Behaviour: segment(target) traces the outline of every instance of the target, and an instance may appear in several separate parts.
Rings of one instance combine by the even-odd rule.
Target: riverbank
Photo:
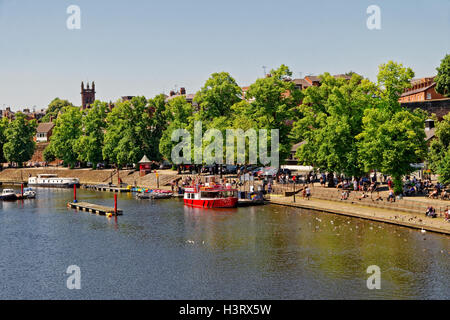
[[[296,202],[293,202],[293,197],[287,197],[275,195],[271,195],[270,204],[314,210],[359,218],[403,226],[417,229],[431,231],[440,233],[450,235],[450,223],[445,221],[443,217],[433,218],[427,217],[423,214],[399,211],[380,208],[369,207],[363,205],[346,203],[319,199],[314,199],[308,200],[297,197]]]
[[[121,170],[118,172],[114,169],[93,170],[88,168],[84,169],[71,169],[60,167],[43,167],[41,168],[10,168],[0,171],[0,184],[16,184],[27,183],[29,177],[41,174],[56,174],[60,177],[71,177],[78,178],[81,185],[103,184],[110,183],[117,184],[119,176],[122,182],[126,184],[147,188],[170,188],[169,183],[176,178],[177,171],[167,170],[158,170],[158,174],[151,173],[141,177],[138,171],[132,170]]]
[[[399,225],[417,229],[421,229],[450,235],[450,223],[446,222],[442,216],[443,210],[448,206],[447,202],[422,198],[410,198],[392,203],[374,201],[370,199],[356,200],[356,193],[351,196],[350,202],[339,201],[340,195],[339,190],[331,188],[323,188],[316,186],[313,191],[311,200],[304,200],[299,194],[294,204],[292,196],[288,197],[281,195],[271,195],[270,204],[309,209],[354,217]],[[95,170],[89,169],[73,169],[49,167],[45,168],[38,168],[6,169],[0,172],[0,184],[15,184],[26,183],[29,176],[46,173],[56,174],[61,177],[74,177],[79,179],[81,185],[105,184],[111,182],[116,185],[119,177],[122,182],[129,185],[134,185],[145,188],[171,189],[170,183],[180,177],[175,170],[159,170],[155,173],[151,173],[141,177],[138,171],[132,170],[120,170],[118,174],[116,169]],[[438,208],[439,217],[434,219],[425,216],[425,211],[428,204]],[[381,195],[385,196],[382,191]]]

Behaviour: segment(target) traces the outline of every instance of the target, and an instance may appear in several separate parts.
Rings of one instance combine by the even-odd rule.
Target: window
[[[427,93],[426,95],[426,99],[429,100],[431,100],[431,93]]]

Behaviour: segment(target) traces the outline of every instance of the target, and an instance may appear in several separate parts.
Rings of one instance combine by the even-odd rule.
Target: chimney
[[[186,91],[184,87],[181,87],[180,89],[180,93],[181,95],[185,95],[186,93]]]
[[[425,130],[428,131],[434,128],[435,127],[434,122],[434,120],[432,119],[427,119],[425,122]]]

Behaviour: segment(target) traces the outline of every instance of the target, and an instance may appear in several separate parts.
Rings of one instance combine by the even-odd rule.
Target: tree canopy
[[[67,106],[62,110],[62,114],[58,118],[51,137],[48,151],[57,158],[63,160],[66,165],[73,167],[78,159],[78,154],[75,148],[77,142],[82,133],[82,113],[78,107]]]
[[[430,166],[433,171],[439,175],[440,182],[447,185],[450,184],[450,114],[445,115],[442,121],[437,123],[435,132],[436,138],[430,144],[430,150],[428,158]]]
[[[242,92],[240,87],[236,83],[235,79],[231,77],[229,73],[225,72],[218,73],[213,73],[201,89],[195,96],[195,101],[199,105],[200,109],[201,120],[211,120],[216,117],[230,115],[232,105],[240,101]]]
[[[441,61],[441,62],[440,66],[436,69],[437,71],[437,75],[435,79],[436,85],[436,91],[441,94],[447,96],[445,97],[450,97],[450,54],[447,54]]]
[[[6,137],[5,132],[9,124],[9,122],[8,118],[4,117],[5,118],[0,119],[0,163],[4,163],[6,160],[4,156],[3,147],[6,141]]]
[[[82,133],[74,145],[74,150],[78,155],[78,160],[92,163],[94,169],[96,169],[98,163],[99,163],[103,160],[102,149],[103,148],[104,132],[106,125],[106,115],[107,105],[105,102],[95,101],[91,106],[87,113],[82,120]]]
[[[272,69],[268,77],[257,79],[249,88],[245,97],[249,102],[248,104],[240,104],[233,109],[244,113],[242,114],[234,114],[234,123],[237,124],[236,119],[245,119],[255,125],[255,130],[264,129],[279,129],[280,145],[279,155],[282,162],[288,157],[293,141],[289,138],[289,133],[291,129],[292,123],[301,117],[300,113],[297,107],[300,105],[303,95],[301,91],[295,87],[295,84],[290,79],[292,73],[287,66],[282,65],[277,69]],[[270,137],[268,142],[270,145]]]
[[[48,108],[45,115],[41,120],[41,122],[50,122],[51,119],[56,120],[59,114],[64,108],[69,106],[73,107],[72,102],[71,104],[68,100],[64,100],[57,97],[57,98],[53,99],[48,106]]]
[[[376,89],[374,84],[354,73],[349,81],[344,78],[336,78],[325,72],[321,77],[321,86],[317,87],[313,86],[306,89],[304,101],[300,108],[305,116],[295,123],[291,135],[298,141],[306,141],[297,151],[297,156],[301,163],[312,165],[321,171],[342,173],[349,177],[353,176],[360,177],[365,173],[358,160],[357,135],[361,133],[363,128],[362,120],[366,109],[375,107],[379,100],[372,99]]]
[[[381,98],[384,108],[391,110],[396,111],[400,110],[400,104],[398,100],[400,96],[407,88],[411,87],[410,80],[414,77],[414,73],[411,68],[405,68],[401,63],[397,63],[393,61],[389,61],[388,63],[379,65],[379,71],[377,77],[379,89],[378,94]]]
[[[359,160],[366,173],[373,169],[377,169],[386,174],[393,176],[394,181],[401,181],[401,177],[415,171],[411,164],[422,162],[425,158],[427,148],[425,139],[424,124],[425,118],[424,113],[418,110],[413,112],[403,110],[393,113],[381,109],[367,109],[364,114],[363,121],[363,132],[358,137]],[[401,185],[396,184],[396,191],[401,192]]]
[[[183,129],[187,130],[191,132],[191,136],[193,137],[193,118],[194,110],[192,105],[186,101],[185,97],[181,96],[180,97],[176,97],[170,100],[169,101],[166,106],[165,117],[168,124],[166,128],[163,132],[160,140],[159,147],[159,151],[165,159],[171,160],[173,148],[179,143],[177,142],[172,142],[172,134],[175,130],[179,129]]]
[[[35,143],[33,139],[36,131],[37,123],[35,120],[28,121],[23,113],[17,112],[15,115],[15,119],[7,126],[4,132],[5,140],[3,147],[4,158],[9,162],[14,162],[21,166],[25,162],[31,159],[34,153]],[[3,119],[2,126],[5,124]]]

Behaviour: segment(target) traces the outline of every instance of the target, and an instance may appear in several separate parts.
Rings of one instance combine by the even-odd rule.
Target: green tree
[[[435,132],[436,138],[431,142],[428,160],[430,164],[430,168],[439,175],[440,182],[446,185],[450,184],[450,113],[449,115],[444,116],[442,121],[437,123]]]
[[[438,73],[435,79],[436,85],[436,91],[439,93],[448,97],[450,96],[450,54],[446,54],[446,55],[441,61],[441,62],[440,66],[436,69]]]
[[[44,150],[43,153],[43,157],[44,161],[49,162],[51,162],[55,160],[56,158],[53,152],[51,147],[47,146]]]
[[[313,86],[306,89],[304,101],[300,108],[304,116],[294,124],[291,134],[295,141],[306,141],[297,151],[296,157],[302,164],[309,165],[322,171],[342,173],[349,177],[361,177],[366,171],[360,165],[358,161],[358,150],[356,136],[362,132],[362,120],[365,110],[374,107],[379,101],[372,97],[376,91],[376,86],[368,80],[354,73],[349,81],[343,78],[336,78],[325,72],[321,77],[321,86],[317,87]]]
[[[264,129],[279,129],[280,147],[279,153],[281,162],[289,156],[292,141],[289,137],[289,133],[291,129],[291,123],[301,116],[297,108],[302,100],[303,94],[296,88],[294,83],[290,79],[292,73],[287,66],[282,65],[277,69],[270,70],[270,76],[258,79],[252,84],[247,92],[246,97],[249,101],[247,110],[243,110],[242,104],[234,108],[234,110],[241,110],[244,114],[234,114],[234,119],[245,117],[256,125],[255,130]],[[234,124],[237,121],[233,120]]]
[[[150,159],[161,160],[161,154],[159,148],[160,140],[163,134],[167,127],[168,123],[167,124],[165,95],[161,94],[151,99],[148,100],[148,113],[149,111],[151,125],[150,128],[148,145],[150,146],[147,155]]]
[[[104,146],[102,151],[104,160],[106,159],[120,167],[129,164],[137,163],[144,152],[142,149],[144,147],[139,142],[140,137],[136,136],[136,127],[140,131],[143,124],[137,123],[136,124],[135,109],[132,103],[136,101],[134,97],[131,101],[118,102],[111,112],[108,115],[106,119],[107,124],[107,128],[104,140]]]
[[[73,168],[78,158],[78,155],[75,149],[75,146],[82,133],[82,113],[79,108],[70,106],[65,106],[61,114],[58,118],[51,137],[49,146],[46,148],[50,148],[48,152],[52,154],[59,159],[63,160],[65,164],[66,164]]]
[[[82,120],[82,133],[74,145],[74,149],[78,154],[78,160],[86,162],[91,162],[93,166],[93,170],[97,168],[97,164],[103,160],[102,150],[104,137],[104,132],[106,125],[105,121],[106,117],[107,104],[105,102],[95,101],[91,106],[87,113]]]
[[[192,139],[193,137],[193,118],[194,110],[192,105],[186,101],[184,97],[180,96],[172,99],[167,103],[165,114],[165,119],[166,117],[168,123],[167,127],[163,132],[160,140],[159,147],[159,151],[165,159],[171,160],[171,153],[174,146],[178,144],[178,142],[173,142],[171,138],[174,130],[179,129],[187,129],[191,134]]]
[[[14,162],[21,166],[22,166],[23,162],[30,160],[34,152],[35,144],[33,137],[35,136],[37,124],[35,120],[27,121],[25,115],[19,112],[15,114],[15,118],[6,129],[4,133],[6,138],[6,141],[3,146],[3,152],[5,157],[8,162]]]
[[[213,73],[201,89],[195,96],[195,102],[197,102],[200,107],[201,120],[211,120],[216,117],[230,115],[232,105],[240,101],[242,93],[241,89],[237,84],[234,78],[224,71],[220,73]]]
[[[232,106],[233,115],[229,121],[230,129],[240,129],[246,132],[250,129],[255,129],[258,135],[258,124],[256,118],[253,117],[252,110],[252,105],[247,100],[243,100],[239,102]],[[249,138],[245,138],[245,163],[241,164],[249,164],[250,140]],[[237,159],[237,153],[238,151],[236,147],[234,147],[234,156],[235,162]],[[229,152],[226,149],[225,152]]]
[[[5,117],[1,119],[0,120],[0,163],[2,163],[6,162],[3,151],[3,147],[6,140],[5,132],[9,124],[9,120]]]
[[[64,100],[59,98],[56,98],[52,100],[48,106],[48,108],[45,115],[41,120],[41,122],[50,122],[50,119],[53,118],[53,120],[56,120],[59,114],[64,108],[69,106],[73,108],[72,102],[71,104],[68,100]]]
[[[398,111],[401,109],[400,104],[398,100],[400,96],[405,90],[411,86],[410,81],[414,77],[414,73],[411,68],[405,68],[402,64],[390,61],[388,63],[380,65],[379,68],[378,77],[377,75],[379,90],[378,95],[379,95],[384,106],[386,108],[393,111]]]
[[[424,124],[425,118],[423,112],[417,111],[412,112],[405,110],[399,111],[394,113],[384,109],[376,108],[365,110],[363,121],[363,132],[357,136],[358,142],[359,161],[366,172],[373,169],[377,169],[393,177],[396,194],[402,192],[402,177],[416,171],[410,164],[419,163],[425,159],[427,147],[425,140]]]

